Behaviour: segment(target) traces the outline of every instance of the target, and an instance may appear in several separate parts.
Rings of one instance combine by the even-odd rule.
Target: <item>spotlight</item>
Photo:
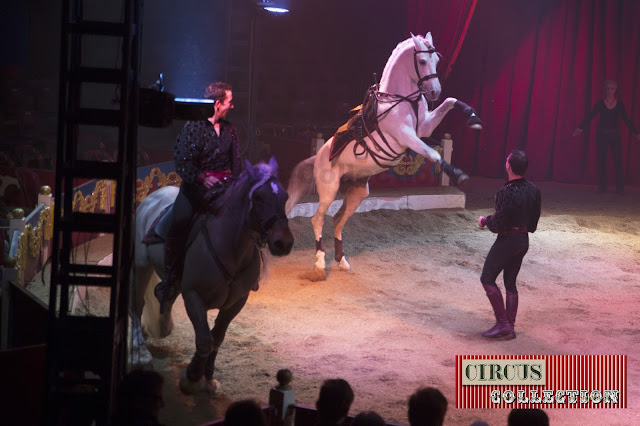
[[[290,8],[290,0],[256,0],[256,4],[260,7],[269,12],[279,14],[283,14],[289,12]]]

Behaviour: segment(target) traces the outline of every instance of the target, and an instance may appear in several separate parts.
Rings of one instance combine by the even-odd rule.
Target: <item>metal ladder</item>
[[[53,245],[48,329],[44,423],[49,425],[68,424],[107,424],[113,414],[116,387],[126,370],[129,290],[132,273],[134,233],[133,213],[136,172],[136,141],[138,117],[138,85],[141,0],[122,0],[121,22],[87,19],[84,0],[62,0],[59,109]],[[79,179],[107,180],[115,184],[114,210],[107,206],[106,211],[83,212],[73,211],[73,190]],[[117,156],[113,162],[90,161],[78,159],[78,146],[82,140],[83,128],[106,127],[117,133]],[[74,239],[86,233],[113,234],[113,263],[109,266],[77,263],[73,253]],[[104,316],[79,315],[70,308],[70,299],[76,286],[99,287],[109,290],[108,314]],[[96,67],[83,61],[93,42],[117,43],[120,63],[110,67]],[[110,108],[93,108],[87,105],[87,88],[110,84],[119,90],[119,102]]]

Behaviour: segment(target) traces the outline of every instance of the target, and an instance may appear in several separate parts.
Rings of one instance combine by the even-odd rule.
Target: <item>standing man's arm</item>
[[[489,230],[494,233],[499,233],[507,230],[510,222],[511,210],[511,201],[507,195],[505,188],[501,188],[496,195],[495,200],[495,214],[486,217],[486,225]]]
[[[536,231],[538,222],[541,215],[541,194],[538,188],[534,188],[535,192],[530,219],[527,225],[528,232],[532,233]]]

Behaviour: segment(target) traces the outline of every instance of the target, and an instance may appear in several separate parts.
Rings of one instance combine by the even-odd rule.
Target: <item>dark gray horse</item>
[[[207,389],[215,391],[217,383],[213,381],[215,358],[230,323],[245,305],[251,290],[257,290],[262,264],[262,248],[266,245],[272,255],[281,256],[289,254],[294,242],[284,210],[288,195],[277,177],[277,165],[273,157],[268,164],[261,163],[254,166],[245,161],[246,170],[214,204],[211,210],[217,212],[207,214],[195,221],[189,236],[181,282],[181,290],[187,313],[194,327],[196,351],[181,380],[181,388],[186,394],[198,391],[203,375]],[[165,187],[149,195],[139,206],[136,213],[136,275],[132,311],[132,357],[129,361],[134,364],[148,364],[151,360],[142,331],[142,323],[150,334],[161,337],[168,335],[173,327],[170,310],[161,315],[153,293],[153,285],[149,285],[154,271],[164,279],[164,251],[161,243],[154,244],[145,239],[156,219],[176,198],[178,190],[174,187]],[[211,309],[220,309],[213,328],[209,329],[206,312]],[[149,305],[142,316],[145,300]],[[153,227],[161,228],[162,220]]]

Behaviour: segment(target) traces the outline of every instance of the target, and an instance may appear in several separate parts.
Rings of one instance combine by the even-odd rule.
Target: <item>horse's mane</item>
[[[209,190],[206,197],[211,201],[204,202],[207,207],[207,213],[217,216],[232,215],[238,225],[234,228],[233,241],[237,241],[244,229],[242,225],[245,221],[251,208],[251,198],[255,190],[277,173],[269,164],[263,163],[259,163],[253,166],[253,173],[251,174],[247,171],[242,172],[236,180],[231,183],[223,194],[216,197],[214,191],[221,188],[215,186]]]
[[[238,178],[231,182],[225,192],[219,197],[215,196],[219,188],[215,187],[211,188],[205,195],[205,200],[211,200],[204,203],[208,206],[207,211],[214,214],[220,214],[222,209],[230,204],[232,196],[242,193],[247,193],[247,200],[250,200],[256,188],[260,186],[275,174],[270,165],[265,163],[259,163],[253,166],[254,170],[254,175],[253,180],[246,170],[241,173]]]
[[[396,63],[401,55],[405,53],[406,51],[415,47],[415,45],[411,37],[399,43],[392,52],[383,70],[382,76],[380,81],[380,85],[384,87],[388,81],[391,69]],[[427,42],[427,41],[424,37],[420,35],[416,35],[416,37],[425,44],[427,48],[433,48],[432,44]]]

